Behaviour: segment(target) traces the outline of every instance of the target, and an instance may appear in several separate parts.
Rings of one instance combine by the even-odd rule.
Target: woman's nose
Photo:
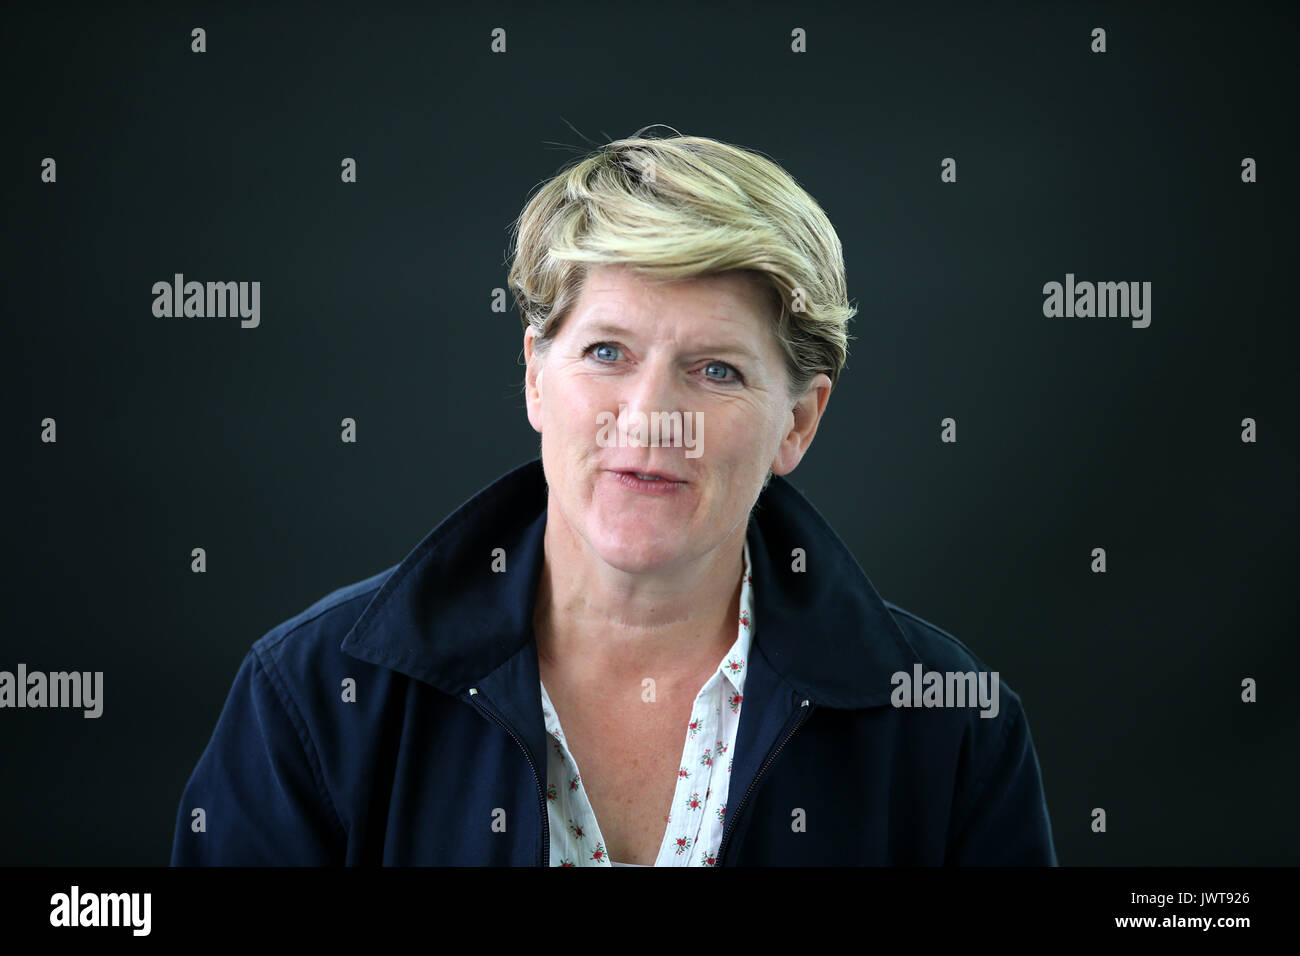
[[[657,444],[672,445],[678,442],[677,431],[680,427],[683,396],[676,370],[659,363],[646,363],[629,382],[620,399],[619,417],[630,425],[660,424],[652,433],[659,435]]]

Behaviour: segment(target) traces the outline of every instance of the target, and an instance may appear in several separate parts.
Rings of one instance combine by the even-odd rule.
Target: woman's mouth
[[[655,472],[615,471],[611,473],[622,486],[632,490],[650,494],[670,494],[680,489],[686,482],[674,479],[670,476]]]

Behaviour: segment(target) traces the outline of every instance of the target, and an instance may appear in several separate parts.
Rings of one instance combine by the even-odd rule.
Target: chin
[[[622,527],[618,529],[596,530],[588,540],[593,550],[606,564],[628,573],[637,573],[649,571],[674,563],[685,555],[683,535],[674,535],[666,539],[662,537],[662,528],[654,530]]]

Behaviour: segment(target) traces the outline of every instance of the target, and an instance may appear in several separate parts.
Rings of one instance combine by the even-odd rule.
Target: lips
[[[685,479],[672,472],[652,469],[644,471],[633,468],[612,468],[611,471],[617,474],[623,474],[644,480],[658,480],[670,483],[674,482],[684,483]]]

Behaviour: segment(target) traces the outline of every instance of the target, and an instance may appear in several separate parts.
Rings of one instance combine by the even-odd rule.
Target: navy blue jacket
[[[546,744],[532,616],[543,551],[547,488],[537,459],[499,478],[448,516],[395,567],[335,591],[256,641],[241,665],[214,732],[182,795],[171,864],[550,865],[545,799]],[[718,865],[1056,865],[1056,858],[1037,758],[1019,697],[1003,682],[997,717],[980,717],[978,707],[893,707],[895,672],[987,670],[971,651],[946,632],[881,599],[847,548],[808,501],[779,476],[763,492],[748,524],[755,599],[755,628]],[[806,571],[792,570],[795,548],[805,549]],[[492,569],[496,548],[504,549],[505,571]]]

